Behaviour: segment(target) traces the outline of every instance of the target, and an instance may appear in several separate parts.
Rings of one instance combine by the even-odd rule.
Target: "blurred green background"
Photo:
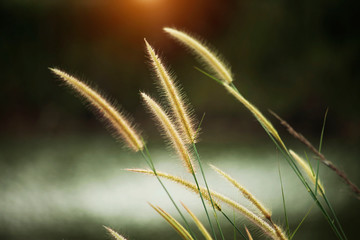
[[[229,171],[272,207],[279,223],[284,223],[278,175],[278,161],[285,172],[289,212],[293,229],[312,203],[258,124],[248,112],[212,80],[199,73],[194,67],[199,65],[190,54],[168,37],[161,29],[165,26],[177,27],[201,37],[217,50],[231,66],[236,80],[235,84],[244,95],[269,117],[287,142],[300,153],[305,152],[300,144],[295,142],[266,111],[271,108],[317,145],[326,108],[330,110],[325,133],[324,152],[336,165],[345,170],[355,183],[360,184],[359,167],[360,122],[359,87],[360,33],[356,22],[359,3],[354,1],[318,0],[291,1],[189,0],[51,0],[3,0],[0,4],[0,68],[1,73],[0,106],[0,239],[75,239],[108,239],[101,225],[110,225],[132,239],[171,238],[173,231],[146,205],[146,201],[171,207],[157,184],[147,185],[149,178],[126,173],[120,169],[128,167],[146,167],[139,157],[121,148],[99,122],[70,91],[59,84],[47,67],[57,67],[74,75],[96,87],[133,117],[158,158],[159,168],[182,174],[174,157],[166,149],[152,121],[140,102],[139,90],[158,96],[157,90],[144,48],[144,37],[157,49],[176,75],[195,111],[198,120],[206,112],[202,128],[200,147],[204,162],[218,162],[217,166]],[[349,236],[355,236],[358,224],[359,203],[335,175],[323,167],[321,175]],[[298,239],[336,239],[316,208],[299,231]],[[190,194],[189,204],[201,214],[197,199]],[[218,184],[218,179],[208,169],[213,185]]]

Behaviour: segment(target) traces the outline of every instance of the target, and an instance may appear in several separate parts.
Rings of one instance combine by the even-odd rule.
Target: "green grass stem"
[[[240,228],[239,230],[236,226],[226,214],[222,211],[221,212],[223,215],[233,226],[239,233],[244,239],[244,240],[248,240],[245,236],[240,230]]]
[[[294,237],[296,233],[303,223],[308,216],[312,209],[314,205],[314,203],[309,209],[305,216],[303,218],[298,225],[289,238],[289,240],[290,240]]]
[[[332,229],[339,239],[344,240],[342,239],[347,239],[345,234],[344,233],[336,215],[330,203],[327,199],[324,193],[323,195],[324,199],[332,214],[338,226],[336,226],[328,213],[319,201],[302,174],[296,165],[294,160],[289,153],[285,146],[279,146],[278,142],[277,142],[271,134],[261,122],[259,122],[262,126],[265,131],[269,136],[276,146],[280,151],[283,155],[295,173],[317,205],[325,217],[329,224]],[[198,70],[203,73],[207,76],[213,79],[218,82],[219,82],[219,80],[204,71],[200,69],[196,68]],[[232,86],[234,90],[238,92],[238,91],[234,84],[231,83],[231,88]],[[339,231],[338,227],[340,228],[341,234]]]
[[[141,152],[140,150],[141,154],[147,163],[148,165],[154,173],[154,174],[162,187],[168,196],[174,206],[183,220],[185,224],[187,229],[192,237],[195,239],[197,239],[195,235],[192,231],[188,222],[175,202],[165,186],[162,181],[157,174],[156,169],[152,160],[151,156],[147,147],[145,143],[144,144],[145,153],[142,149]]]
[[[213,209],[214,215],[217,225],[217,226],[222,237],[223,240],[224,238],[224,237],[220,224],[218,220],[217,214],[215,209],[213,200],[211,195],[210,192],[203,169],[199,154],[195,143],[193,143],[192,145],[196,156],[197,161],[199,165],[201,173],[203,177],[204,182],[208,192],[211,203]],[[199,192],[201,196],[201,192],[199,188]]]
[[[215,240],[217,239],[215,231],[211,221],[205,204],[200,188],[199,184],[192,166],[191,164],[192,175],[196,184],[199,194],[200,198],[202,203],[208,220],[210,225],[210,227],[212,231],[213,235],[215,239]],[[224,240],[224,236],[222,235],[222,239]],[[222,232],[220,233],[222,234]]]
[[[282,198],[284,213],[285,220],[286,224],[286,233],[288,234],[290,233],[290,229],[289,224],[287,213],[285,197],[283,186],[282,176],[281,175],[280,164],[278,161],[278,167],[280,182],[281,186]]]
[[[327,119],[328,111],[329,109],[327,108],[325,113],[323,122],[321,134],[320,138],[319,149],[319,153],[321,153],[323,141],[324,132],[325,128],[326,121]]]

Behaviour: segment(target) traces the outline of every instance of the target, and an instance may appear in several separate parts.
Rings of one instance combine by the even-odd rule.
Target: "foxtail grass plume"
[[[164,31],[170,34],[174,38],[179,41],[186,46],[190,48],[205,62],[215,75],[217,77],[221,80],[223,85],[227,91],[231,94],[245,106],[256,118],[265,129],[267,131],[281,144],[284,149],[286,149],[285,145],[281,139],[275,128],[272,125],[269,120],[267,120],[259,110],[242,96],[236,89],[232,83],[233,81],[230,71],[215,54],[208,50],[206,46],[198,40],[181,31],[170,28],[164,28]]]
[[[271,212],[265,208],[261,202],[254,197],[256,196],[253,195],[246,189],[242,186],[234,179],[232,177],[213,165],[210,165],[215,171],[221,175],[232,184],[242,193],[244,197],[250,201],[262,214],[264,217],[265,218],[270,220],[271,218]]]
[[[94,106],[96,110],[100,112],[103,117],[109,122],[110,126],[114,129],[116,136],[121,137],[129,148],[135,151],[142,150],[144,146],[140,136],[136,132],[134,128],[124,116],[118,111],[107,101],[98,93],[85,84],[74,77],[58,69],[54,68],[49,69],[55,74],[69,86],[75,90],[90,103]]]
[[[204,226],[196,216],[185,204],[181,202],[182,205],[185,209],[190,215],[194,221],[200,231],[203,235],[206,240],[213,240],[211,236]]]
[[[141,93],[141,95],[148,108],[160,124],[160,125],[166,134],[171,143],[182,160],[186,168],[189,173],[194,173],[195,171],[194,165],[192,160],[191,155],[187,147],[184,143],[180,135],[168,116],[156,102],[147,95],[145,93]]]
[[[265,234],[274,239],[279,240],[286,240],[287,238],[283,233],[280,237],[273,225],[272,226],[268,223],[257,215],[243,206],[239,204],[233,200],[223,195],[212,190],[210,190],[211,198],[216,200],[227,205],[237,211],[260,228],[262,229]],[[192,191],[198,194],[198,190],[195,184],[193,184],[183,179],[173,175],[157,171],[157,176],[164,178],[179,184],[183,186],[187,189]],[[126,170],[134,172],[142,173],[155,176],[154,172],[150,170],[142,169],[126,169]],[[212,204],[206,188],[200,187],[201,192],[203,197],[207,200],[209,204]],[[220,205],[214,201],[214,205],[220,212],[221,210]]]
[[[305,172],[314,184],[315,186],[316,182],[316,177],[312,170],[311,169],[308,163],[304,162],[306,161],[300,157],[300,156],[290,149],[289,152],[291,155]],[[319,179],[317,180],[318,188],[320,188],[321,189],[324,194],[325,192],[324,188],[323,186]]]
[[[169,180],[179,184],[183,186],[187,189],[199,195],[199,191],[196,185],[189,182],[179,177],[174,176],[166,173],[157,171],[156,174],[161,177]],[[125,170],[133,172],[141,173],[149,175],[155,176],[155,174],[152,170],[140,169],[125,169]],[[200,186],[200,190],[204,199],[208,202],[211,207],[211,200],[208,194],[207,188],[201,187]],[[214,202],[214,206],[217,210],[221,211],[221,207],[220,204],[215,201],[212,202]]]
[[[208,66],[212,73],[216,75],[216,77],[228,84],[230,84],[233,80],[233,78],[229,67],[226,66],[219,58],[219,56],[210,50],[200,41],[181,31],[171,28],[164,28],[164,30],[172,37],[180,42],[190,49]]]
[[[178,233],[184,240],[193,240],[192,236],[189,233],[178,221],[165,211],[159,207],[157,206],[155,206],[149,203],[149,205],[163,217]]]
[[[104,226],[103,226],[114,238],[116,240],[126,240],[126,238],[125,238],[112,229],[108,227]]]
[[[160,84],[169,102],[178,123],[181,128],[182,138],[188,143],[192,143],[196,142],[196,132],[193,126],[193,121],[190,116],[189,112],[184,102],[183,98],[179,92],[171,76],[164,66],[161,60],[149,43],[144,39],[146,44],[148,55],[149,55],[155,72],[160,82]]]

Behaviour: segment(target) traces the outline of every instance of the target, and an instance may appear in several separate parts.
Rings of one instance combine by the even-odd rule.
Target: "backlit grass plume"
[[[200,41],[181,31],[171,28],[165,28],[163,29],[175,39],[191,49],[202,61],[204,61],[211,71],[221,80],[229,84],[233,81],[233,78],[229,67],[226,66],[219,58],[219,56],[213,52]]]
[[[166,135],[182,160],[186,168],[189,173],[193,173],[195,170],[190,153],[177,130],[164,110],[152,99],[144,93],[140,93],[146,105],[151,112],[160,124]]]
[[[196,185],[179,177],[173,176],[173,175],[158,171],[156,172],[158,176],[169,180],[179,184],[183,186],[187,189],[197,194],[199,193],[199,191]],[[142,173],[150,175],[155,175],[153,171],[144,169],[125,169],[125,170],[133,172]],[[211,205],[211,200],[209,196],[206,188],[202,187],[200,187],[200,191],[202,192],[202,197],[203,195],[204,199],[208,201],[209,205]],[[216,202],[214,202],[214,207],[215,205],[216,209],[220,211],[221,209],[221,205]]]
[[[134,128],[124,116],[114,107],[105,99],[98,93],[85,84],[74,77],[58,69],[54,68],[49,69],[55,74],[69,86],[78,92],[82,96],[98,110],[104,118],[108,121],[110,125],[114,130],[116,135],[122,138],[128,147],[134,151],[138,151],[143,149],[143,143],[140,136],[136,132]]]
[[[289,152],[291,155],[305,172],[314,184],[315,186],[316,184],[316,176],[314,172],[311,169],[308,163],[292,150],[289,150]],[[323,186],[319,179],[317,179],[317,183],[318,187],[322,190],[323,193],[325,193],[324,187]]]
[[[267,235],[273,239],[280,240],[287,240],[286,236],[280,229],[277,225],[273,226],[245,207],[241,205],[233,200],[223,195],[212,190],[209,190],[213,200],[215,199],[222,203],[227,205],[237,211],[260,228]],[[169,180],[179,184],[183,186],[187,189],[192,191],[198,194],[198,190],[195,184],[193,184],[179,177],[169,174],[157,171],[158,176]],[[126,170],[134,172],[142,173],[151,175],[155,175],[153,171],[144,169],[126,169]],[[210,198],[208,194],[207,189],[203,187],[200,187],[203,197],[211,204]],[[217,210],[222,211],[218,203],[215,204]]]
[[[185,33],[175,29],[169,28],[164,28],[164,31],[170,34],[174,38],[179,41],[187,47],[191,48],[206,64],[210,68],[213,73],[220,81],[227,91],[232,95],[246,107],[255,117],[265,129],[267,131],[281,144],[284,149],[286,149],[285,145],[281,139],[275,128],[272,125],[269,120],[267,120],[259,110],[252,104],[242,96],[233,84],[233,79],[230,72],[229,68],[225,66],[225,64],[202,43],[198,40]]]
[[[126,238],[125,238],[112,229],[108,227],[104,226],[105,229],[112,235],[115,240],[126,240]]]
[[[271,212],[265,208],[261,202],[254,197],[256,196],[253,195],[247,190],[242,186],[234,179],[230,176],[218,168],[212,165],[210,165],[213,169],[225,178],[232,184],[242,193],[244,197],[250,201],[262,214],[264,217],[265,218],[270,220],[271,218]]]
[[[180,127],[181,127],[181,131],[183,139],[188,143],[192,143],[196,142],[196,131],[194,130],[193,123],[188,110],[181,95],[175,84],[173,79],[169,73],[166,69],[161,60],[149,43],[145,39],[146,47],[154,69],[159,80],[161,86],[169,102],[173,112]]]
[[[155,206],[149,203],[149,205],[163,217],[178,233],[184,240],[193,240],[193,239],[189,232],[174,218],[168,213],[159,207],[157,206]]]

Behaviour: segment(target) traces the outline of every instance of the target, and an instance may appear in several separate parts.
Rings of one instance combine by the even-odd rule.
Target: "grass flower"
[[[135,151],[142,150],[144,146],[140,136],[136,132],[134,128],[124,116],[103,97],[84,83],[80,81],[74,77],[58,69],[54,68],[49,69],[55,74],[69,86],[79,93],[83,97],[90,103],[95,107],[95,108],[109,124],[114,131],[115,131],[115,135],[121,137],[129,148]]]
[[[145,40],[147,51],[149,55],[155,72],[159,80],[161,86],[169,102],[173,112],[180,127],[181,127],[182,137],[188,143],[192,143],[196,142],[196,132],[193,126],[193,120],[191,119],[191,115],[184,102],[183,98],[175,84],[173,79],[169,73],[164,66],[161,60],[149,43]]]
[[[186,168],[189,173],[193,173],[195,171],[193,163],[191,157],[190,152],[189,152],[180,135],[168,116],[156,102],[147,95],[145,93],[141,93],[141,95],[148,108],[152,113],[158,121],[160,125],[166,134],[171,143],[176,150],[179,156],[182,160]]]
[[[250,192],[240,185],[237,181],[227,174],[216,167],[212,165],[210,165],[214,170],[224,177],[240,191],[246,199],[247,199],[261,212],[264,217],[265,218],[270,220],[271,218],[271,212],[264,207],[263,204],[259,203],[261,202],[255,198]]]
[[[199,191],[196,185],[189,182],[179,177],[174,176],[169,174],[157,171],[157,175],[160,177],[164,178],[179,184],[190,190],[198,195]],[[133,172],[142,173],[155,176],[154,172],[150,170],[142,169],[125,169],[125,170]],[[201,193],[202,191],[202,196],[206,199],[211,206],[211,201],[206,189],[207,188],[201,187],[200,188]],[[220,205],[218,203],[214,202],[216,209],[220,211],[221,209]]]
[[[200,41],[181,31],[170,28],[163,28],[168,33],[174,38],[179,41],[186,46],[192,49],[206,64],[212,71],[215,76],[220,79],[222,84],[228,92],[232,95],[244,105],[255,117],[266,130],[281,144],[284,149],[286,149],[285,145],[281,139],[275,128],[271,124],[256,107],[243,97],[232,83],[233,81],[230,71],[215,54],[214,54]]]
[[[273,239],[280,240],[285,240],[288,238],[283,234],[279,235],[273,226],[271,225],[251,211],[245,207],[239,204],[233,200],[221,194],[214,191],[210,190],[210,193],[213,199],[215,199],[222,203],[223,203],[234,209],[240,213],[256,225],[263,230],[263,232]],[[179,184],[183,186],[187,189],[192,191],[198,193],[197,186],[183,179],[173,175],[157,171],[158,176],[169,180]],[[141,169],[126,169],[126,170],[134,172],[142,173],[152,175],[154,175],[153,171],[149,170]],[[211,204],[209,195],[205,187],[200,187],[203,197]],[[219,211],[222,211],[218,203],[214,204]]]
[[[202,43],[189,35],[181,31],[171,28],[164,28],[164,30],[172,37],[180,42],[190,49],[208,66],[212,73],[213,73],[221,80],[229,84],[233,81],[233,78],[229,67],[228,67],[220,60],[218,56]]]
[[[108,227],[104,226],[105,229],[113,236],[115,240],[126,240],[126,238],[125,238],[112,229]]]
[[[305,172],[314,184],[315,186],[316,184],[316,176],[311,169],[308,163],[292,150],[289,150],[289,152],[291,155],[296,161],[299,165]],[[321,183],[318,178],[317,182],[318,188],[320,188],[323,193],[325,193],[324,187],[323,187],[322,183]]]

